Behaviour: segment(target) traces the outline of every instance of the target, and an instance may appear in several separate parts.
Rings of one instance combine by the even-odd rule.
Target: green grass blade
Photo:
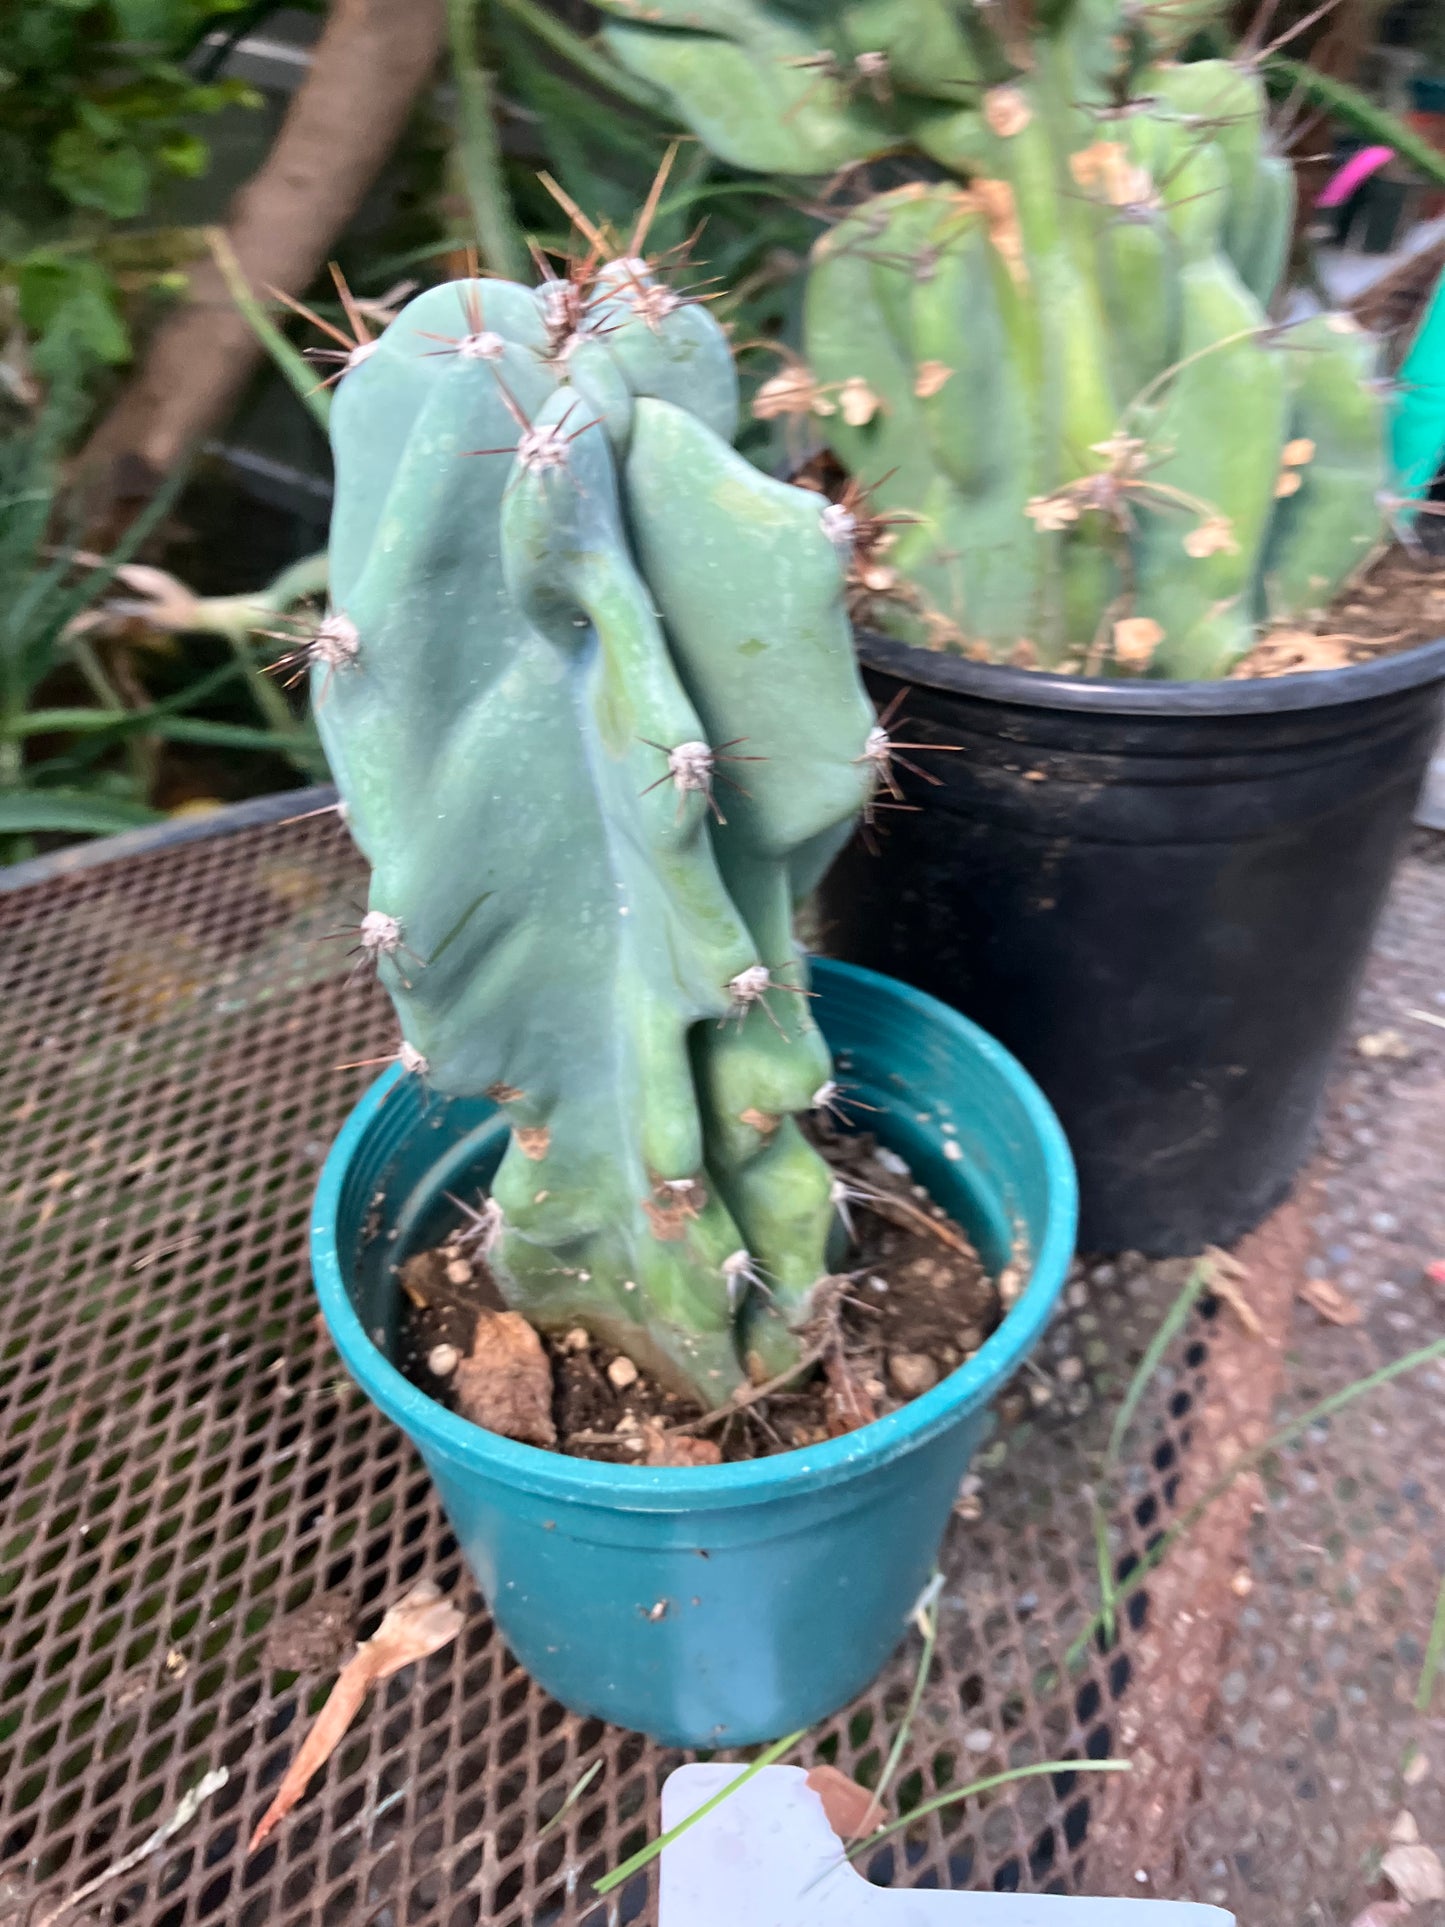
[[[1389,146],[1425,179],[1445,188],[1445,155],[1390,111],[1380,106],[1350,83],[1316,69],[1305,62],[1274,54],[1264,59],[1263,70],[1272,93],[1284,97],[1294,96],[1324,111],[1369,143]]]
[[[1149,1384],[1169,1347],[1185,1324],[1212,1277],[1212,1267],[1208,1259],[1201,1259],[1196,1265],[1150,1342],[1129,1384],[1112,1426],[1105,1457],[1106,1470],[1112,1471],[1118,1467],[1125,1438]]]
[[[1436,1680],[1442,1660],[1445,1656],[1445,1580],[1442,1580],[1437,1596],[1433,1620],[1415,1699],[1416,1710],[1423,1714],[1429,1713]]]
[[[1445,1338],[1441,1338],[1346,1386],[1315,1405],[1250,1450],[1240,1455],[1142,1558],[1116,1590],[1116,1601],[1129,1597],[1168,1554],[1242,1474],[1257,1467],[1273,1453],[1283,1449],[1311,1427],[1396,1378],[1445,1356]],[[1102,1623],[1097,1613],[1066,1651],[1066,1665],[1076,1666]]]
[[[630,105],[672,124],[673,118],[662,95],[643,80],[638,79],[534,0],[497,0],[499,4],[546,45],[594,83],[627,101]]]
[[[1133,1771],[1132,1762],[1121,1760],[1066,1760],[1046,1762],[1009,1770],[981,1779],[962,1788],[938,1795],[922,1803],[907,1815],[885,1825],[863,1840],[855,1843],[847,1849],[844,1859],[851,1860],[872,1849],[883,1841],[928,1815],[1001,1786],[1034,1777],[1066,1773],[1119,1773]]]
[[[162,814],[143,804],[75,790],[20,790],[0,793],[0,834],[42,833],[107,834],[164,821]]]
[[[873,1797],[881,1804],[900,1762],[925,1689],[935,1652],[939,1629],[938,1596],[943,1584],[942,1575],[935,1572],[934,1578],[913,1616],[914,1624],[922,1623],[923,1643],[912,1691]]]
[[[320,384],[316,371],[273,320],[265,305],[255,296],[224,230],[216,226],[205,230],[209,249],[234,303],[283,376],[324,431],[329,423],[330,395]]]
[[[483,261],[494,273],[516,282],[529,279],[529,258],[524,238],[515,218],[505,181],[493,102],[492,82],[480,49],[480,0],[445,0],[453,81],[456,89],[459,129],[453,152],[465,189]]]
[[[806,1737],[807,1729],[802,1729],[771,1744],[755,1760],[684,1820],[597,1881],[592,1889],[599,1898],[608,1894],[653,1860],[669,1845],[719,1806],[765,1767],[774,1763]]]

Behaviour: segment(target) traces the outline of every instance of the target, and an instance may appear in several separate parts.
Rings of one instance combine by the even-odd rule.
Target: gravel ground
[[[1391,1888],[1377,1874],[1394,1822],[1408,1812],[1423,1844],[1445,1856],[1445,1679],[1427,1715],[1414,1707],[1431,1620],[1445,1567],[1445,1366],[1433,1365],[1394,1382],[1316,1430],[1269,1469],[1250,1537],[1252,1584],[1224,1665],[1214,1733],[1202,1760],[1199,1799],[1188,1832],[1183,1890],[1234,1909],[1242,1927],[1345,1927]],[[1356,1326],[1335,1325],[1297,1301],[1289,1339],[1280,1420],[1445,1332],[1445,1287],[1430,1281],[1425,1267],[1445,1257],[1445,838],[1420,834],[1399,876],[1370,966],[1327,1117],[1312,1214],[1316,1250],[1305,1268],[1344,1291],[1362,1315]],[[1423,1900],[1408,1916],[1408,1927],[1442,1927],[1445,1904]]]

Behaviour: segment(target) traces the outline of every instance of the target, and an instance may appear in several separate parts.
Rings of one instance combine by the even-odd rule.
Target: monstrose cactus
[[[673,1385],[716,1405],[741,1383],[795,1363],[837,1232],[831,1177],[796,1118],[832,1098],[830,1057],[810,1010],[791,912],[834,856],[886,765],[887,747],[855,673],[836,518],[816,496],[764,477],[733,451],[737,384],[728,345],[704,308],[682,301],[637,259],[593,260],[535,290],[487,279],[429,289],[351,357],[331,415],[337,479],[330,552],[331,612],[307,645],[316,715],[355,839],[374,871],[362,936],[402,1020],[402,1067],[440,1095],[490,1094],[513,1127],[486,1211],[489,1260],[506,1298],[543,1330],[582,1325]]]
[[[1296,622],[1323,607],[1383,536],[1387,397],[1370,339],[1342,315],[1271,324],[1293,222],[1293,173],[1270,144],[1264,87],[1248,63],[1167,58],[1213,8],[1204,0],[1035,0],[868,0],[836,6],[744,0],[606,0],[614,51],[659,86],[717,152],[738,165],[818,174],[906,147],[948,171],[948,180],[916,180],[857,205],[816,244],[805,308],[807,362],[767,385],[771,409],[814,414],[842,465],[867,486],[889,526],[858,559],[855,607],[904,639],[1030,664],[1201,677],[1224,675],[1272,622]]]

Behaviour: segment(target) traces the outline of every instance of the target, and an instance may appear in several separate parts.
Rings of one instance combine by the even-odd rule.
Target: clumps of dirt
[[[615,1463],[670,1466],[742,1461],[806,1447],[866,1424],[929,1390],[981,1347],[1022,1285],[1018,1264],[992,1279],[964,1231],[933,1204],[901,1159],[866,1134],[846,1135],[822,1126],[814,1135],[840,1181],[851,1242],[847,1273],[835,1278],[806,1341],[814,1359],[807,1376],[743,1391],[714,1413],[656,1383],[624,1354],[593,1340],[583,1329],[539,1337],[505,1306],[476,1240],[460,1225],[440,1246],[415,1254],[399,1269],[403,1296],[398,1365],[421,1390],[472,1421],[564,1454]]]
[[[1314,624],[1281,627],[1267,634],[1230,674],[1237,679],[1261,679],[1313,670],[1334,669],[1404,652],[1445,635],[1445,559],[1425,548],[1415,552],[1397,544],[1382,552]]]
[[[301,1675],[332,1672],[355,1642],[355,1602],[349,1593],[334,1590],[320,1592],[277,1620],[268,1630],[264,1647],[265,1663],[272,1668]]]

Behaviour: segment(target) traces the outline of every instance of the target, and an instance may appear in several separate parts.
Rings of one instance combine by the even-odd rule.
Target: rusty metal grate
[[[225,1765],[230,1780],[174,1839],[66,1918],[120,1923],[414,1927],[608,1927],[655,1917],[648,1875],[602,1904],[590,1883],[655,1831],[657,1788],[678,1757],[562,1710],[533,1688],[493,1633],[411,1449],[346,1383],[314,1313],[303,1248],[310,1192],[329,1138],[371,1073],[335,1067],[391,1048],[389,1014],[374,987],[347,984],[343,945],[316,940],[357,914],[363,874],[333,818],[262,824],[61,872],[0,899],[0,1183],[7,1260],[0,1310],[0,1921],[20,1927],[142,1842],[207,1771]],[[1148,1768],[1131,1782],[1033,1779],[976,1808],[945,1810],[872,1857],[870,1878],[910,1885],[1139,1893],[1201,1888],[1219,1843],[1180,1860],[1226,1638],[1241,1606],[1234,1582],[1249,1508],[1233,1498],[1134,1601],[1119,1644],[1068,1676],[1061,1655],[1092,1609],[1094,1552],[1081,1488],[1093,1473],[1114,1402],[1181,1280],[1180,1268],[1125,1260],[1078,1275],[1035,1366],[1018,1382],[949,1538],[940,1648],[898,1791],[904,1805],[985,1772],[1041,1759],[1129,1750]],[[1155,1381],[1114,1549],[1127,1564],[1267,1415],[1279,1379],[1293,1274],[1303,1257],[1303,1216],[1286,1210],[1255,1250],[1264,1342],[1209,1304]],[[277,1672],[265,1658],[268,1628],[319,1591],[347,1592],[364,1636],[387,1603],[425,1574],[470,1604],[462,1639],[379,1689],[301,1808],[249,1863],[243,1846],[328,1682]],[[875,1779],[917,1667],[912,1640],[875,1688],[809,1740],[810,1754]],[[587,1791],[545,1835],[568,1792],[599,1761]]]

